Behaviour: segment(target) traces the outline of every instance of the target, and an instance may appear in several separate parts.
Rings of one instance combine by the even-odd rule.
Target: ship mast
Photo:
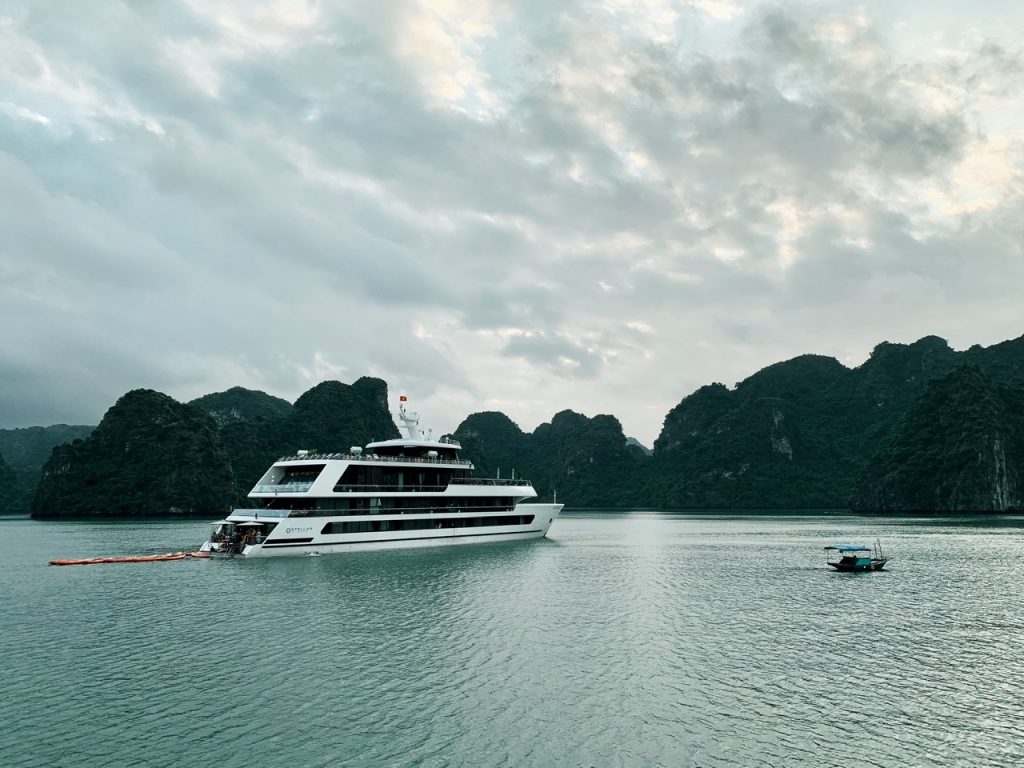
[[[407,397],[404,395],[400,395],[400,407],[399,418],[402,423],[401,427],[407,430],[409,439],[414,440],[419,440],[423,438],[419,428],[419,414],[416,412],[407,412],[406,407]]]

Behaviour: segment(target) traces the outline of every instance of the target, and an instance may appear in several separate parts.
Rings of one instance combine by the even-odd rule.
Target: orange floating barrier
[[[130,563],[175,561],[195,558],[200,559],[209,557],[209,553],[203,552],[176,552],[172,553],[140,556],[110,557],[99,557],[79,559],[58,559],[49,561],[49,565],[58,566],[81,565],[116,563]]]

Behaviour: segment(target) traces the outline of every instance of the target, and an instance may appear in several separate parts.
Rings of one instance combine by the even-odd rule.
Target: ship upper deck
[[[441,440],[401,438],[370,442],[366,445],[367,450],[376,449],[423,449],[441,451],[461,450],[461,444],[453,439],[442,436]]]
[[[283,464],[309,462],[340,461],[377,463],[378,462],[439,464],[472,469],[474,466],[471,461],[451,456],[439,456],[422,455],[418,456],[369,454],[363,453],[314,453],[298,452],[292,455],[282,456],[276,460],[274,464]]]

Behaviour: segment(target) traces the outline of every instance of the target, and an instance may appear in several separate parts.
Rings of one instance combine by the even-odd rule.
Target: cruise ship
[[[527,503],[538,496],[529,481],[521,478],[474,478],[474,464],[460,456],[461,444],[447,437],[436,440],[420,431],[418,414],[407,411],[407,397],[400,397],[399,419],[408,436],[351,447],[347,453],[316,453],[301,450],[275,461],[248,495],[252,507],[234,510],[228,517],[213,524],[210,538],[200,549],[215,557],[258,557],[288,555],[322,555],[367,550],[521,540],[544,537],[564,505],[557,503]]]

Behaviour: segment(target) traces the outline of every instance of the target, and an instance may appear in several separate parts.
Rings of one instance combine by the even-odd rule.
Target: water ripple
[[[0,523],[0,638],[7,653],[0,681],[0,754],[7,766],[175,766],[198,759],[222,766],[810,766],[845,757],[886,765],[1019,765],[1024,761],[1023,662],[1024,621],[1017,598],[1024,583],[1020,521],[985,526],[953,521],[872,521],[850,518],[701,518],[651,515],[562,517],[548,542],[243,562],[193,561],[55,569],[44,565],[49,558],[183,549],[202,538],[202,524]],[[890,572],[851,576],[825,571],[820,546],[833,539],[873,538],[878,529],[896,558]]]

